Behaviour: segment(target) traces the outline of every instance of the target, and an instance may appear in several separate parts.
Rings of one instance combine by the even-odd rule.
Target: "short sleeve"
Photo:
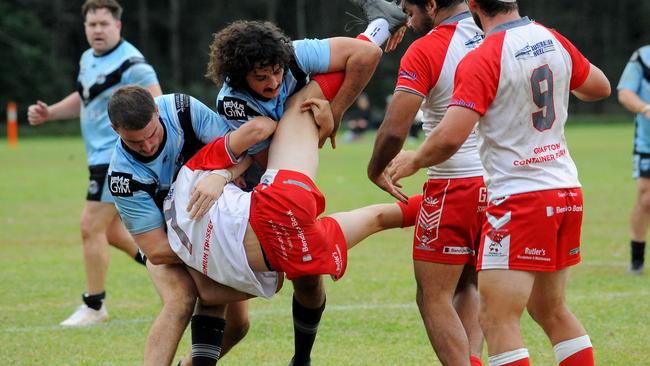
[[[140,234],[164,226],[164,219],[162,214],[149,194],[143,191],[137,191],[131,196],[122,197],[118,196],[114,196],[115,204],[125,226],[132,235]]]
[[[425,97],[433,87],[432,82],[432,72],[430,63],[424,50],[418,46],[422,43],[414,43],[409,48],[404,55],[401,60],[397,78],[395,90],[397,90],[414,93],[419,95]]]
[[[487,38],[481,46],[467,54],[461,61],[458,66],[456,71],[454,85],[454,91],[449,106],[459,106],[471,109],[483,116],[487,111],[489,107],[495,99],[499,83],[501,70],[501,61],[502,49],[504,38],[506,32],[501,32]]]
[[[193,97],[190,97],[190,112],[192,125],[197,137],[202,143],[206,144],[218,137],[223,136],[230,130],[229,127],[221,116],[201,102]]]
[[[293,41],[293,45],[297,63],[301,70],[308,74],[328,73],[330,61],[330,47],[329,40],[311,39],[304,39],[302,40]]]
[[[589,61],[569,40],[553,29],[548,29],[562,45],[565,50],[569,53],[572,61],[572,74],[570,84],[570,90],[574,90],[582,85],[588,77],[591,65]]]
[[[638,58],[640,57],[637,50],[632,56],[626,66],[622,74],[616,90],[628,89],[638,94],[641,88],[641,82],[643,78],[643,70],[639,62]]]
[[[124,84],[134,84],[146,88],[153,85],[159,84],[156,74],[152,66],[146,63],[138,63],[133,65],[125,72],[124,77]]]

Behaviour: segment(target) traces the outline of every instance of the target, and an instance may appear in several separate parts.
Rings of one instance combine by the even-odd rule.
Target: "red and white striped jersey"
[[[475,24],[469,12],[465,12],[447,19],[424,36],[412,43],[402,58],[395,90],[417,94],[425,98],[420,108],[423,113],[423,129],[427,135],[439,124],[446,112],[452,96],[455,71],[460,61],[469,51],[477,47],[483,41],[483,33]],[[429,168],[428,173],[429,178],[458,178],[484,175],[478,152],[476,130],[472,132],[457,153],[445,162]]]
[[[479,122],[479,147],[486,178],[490,199],[518,193],[551,189],[580,187],[576,167],[569,154],[564,133],[568,112],[569,92],[583,84],[590,70],[590,63],[574,45],[557,32],[531,21],[527,17],[500,25],[489,33],[481,46],[466,56],[458,67],[455,79],[455,87],[450,106],[461,106],[474,110],[482,116]]]

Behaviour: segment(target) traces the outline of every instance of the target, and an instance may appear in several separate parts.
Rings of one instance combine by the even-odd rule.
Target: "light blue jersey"
[[[143,56],[135,47],[125,40],[121,40],[119,44],[112,50],[100,56],[94,56],[92,48],[85,51],[80,60],[80,69],[77,81],[78,91],[82,100],[80,115],[81,129],[85,144],[88,164],[91,166],[109,163],[114,146],[118,138],[117,134],[112,130],[107,112],[107,103],[114,90],[123,85],[134,84],[145,88],[159,83],[154,70],[145,60]]]
[[[161,211],[162,203],[182,165],[204,145],[216,138],[224,135],[230,130],[220,116],[196,99],[183,94],[168,94],[154,98],[160,112],[160,120],[165,130],[164,139],[159,150],[152,157],[145,157],[131,150],[120,140],[114,145],[114,153],[110,163],[108,175],[110,191],[114,198],[116,206],[125,225],[131,234],[140,234],[166,225]]]
[[[218,95],[216,103],[218,112],[233,130],[237,129],[244,123],[253,118],[260,116],[266,116],[278,122],[284,112],[285,104],[288,98],[305,85],[308,80],[308,76],[312,74],[326,73],[329,69],[330,57],[330,51],[329,40],[307,39],[293,42],[296,65],[285,71],[282,83],[278,97],[271,99],[259,99],[247,90],[235,90],[225,81]],[[248,151],[250,155],[255,154],[267,148],[270,143],[270,138],[253,146]]]
[[[635,93],[645,102],[650,104],[650,46],[645,46],[636,51],[630,59],[624,70],[618,85],[617,90],[628,89]],[[636,129],[634,141],[634,149],[635,153],[642,153],[646,154],[650,153],[650,121],[641,114],[637,114],[635,119]]]

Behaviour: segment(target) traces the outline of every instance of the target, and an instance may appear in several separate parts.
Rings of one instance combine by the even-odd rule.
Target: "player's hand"
[[[408,196],[402,192],[402,188],[401,184],[394,184],[391,180],[389,176],[385,170],[380,175],[373,179],[371,179],[378,187],[390,194],[397,199],[405,203],[409,202],[408,201]]]
[[[327,100],[318,98],[309,98],[301,103],[301,111],[304,112],[311,111],[314,117],[316,125],[319,127],[319,149],[323,146],[329,136],[331,139],[333,148],[335,148],[335,142],[333,138],[331,138],[333,130],[335,134],[334,123],[334,119],[330,105],[330,104]]]
[[[647,109],[646,111],[642,113],[645,118],[650,120],[650,109]]]
[[[416,152],[411,150],[402,150],[389,164],[386,171],[392,184],[399,185],[399,181],[401,178],[410,176],[416,173],[420,168],[415,164]]]
[[[387,53],[392,51],[396,49],[399,44],[400,44],[404,37],[407,29],[407,25],[403,25],[394,32],[389,38],[386,44],[384,49]]]
[[[190,215],[190,219],[200,219],[211,208],[219,197],[220,197],[227,182],[225,178],[219,175],[209,174],[199,180],[195,186],[193,187],[190,200],[186,209]]]
[[[49,112],[47,104],[39,100],[37,103],[29,106],[27,115],[30,125],[38,125],[43,123],[47,121],[49,117]]]

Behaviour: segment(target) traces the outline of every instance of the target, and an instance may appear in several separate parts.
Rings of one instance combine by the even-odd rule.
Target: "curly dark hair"
[[[266,21],[244,21],[240,20],[232,23],[217,33],[213,34],[213,40],[210,45],[209,59],[206,76],[216,84],[220,85],[225,81],[235,89],[244,89],[247,85],[245,77],[257,67],[277,66],[287,69],[293,57],[294,51],[290,38],[286,35],[273,23]]]

